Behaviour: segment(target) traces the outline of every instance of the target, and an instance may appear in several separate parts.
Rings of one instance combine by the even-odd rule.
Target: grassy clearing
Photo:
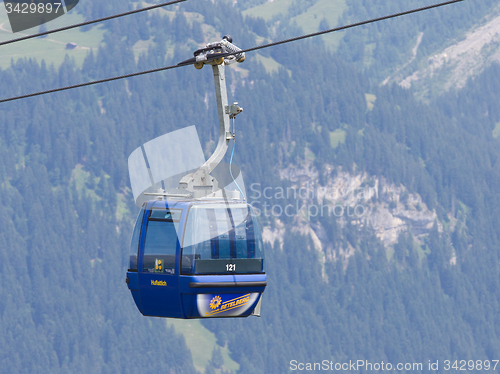
[[[240,66],[243,64],[233,64],[227,66],[228,70],[238,74],[238,75],[240,79],[248,78],[250,73],[248,69],[245,69]]]
[[[305,12],[291,19],[291,21],[296,23],[306,33],[313,33],[319,31],[320,22],[325,19],[330,29],[338,25],[338,19],[348,7],[345,0],[319,0],[316,4],[311,7]],[[272,2],[268,2],[253,8],[248,9],[242,14],[257,17],[261,17],[267,21],[280,14],[286,14],[293,0],[275,0]],[[335,33],[322,36],[323,40],[328,48],[332,49],[336,49],[344,33]]]
[[[392,246],[390,247],[386,250],[386,256],[388,261],[392,261],[391,260],[395,252],[394,248]]]
[[[316,159],[316,155],[312,152],[310,148],[306,148],[305,151],[305,159],[309,161],[314,161]],[[307,217],[307,213],[306,215],[306,219],[310,219]]]
[[[127,192],[126,194],[120,193],[117,194],[117,206],[115,215],[117,220],[120,221],[124,220],[124,219],[133,216],[128,208],[127,202],[130,198],[128,186],[127,188]]]
[[[335,28],[338,24],[338,19],[348,7],[345,0],[319,0],[316,4],[311,7],[304,13],[293,18],[292,21],[294,21],[302,28],[305,33],[313,33],[319,31],[320,22],[325,18],[329,28]],[[334,33],[322,36],[323,40],[327,46],[332,49],[336,49],[344,34],[342,33]]]
[[[267,21],[271,20],[275,16],[281,14],[286,13],[288,9],[292,2],[292,0],[273,0],[275,1],[265,3],[256,7],[245,10],[242,14],[255,17],[261,17]]]
[[[71,179],[75,184],[76,190],[79,197],[85,196],[90,197],[92,201],[98,203],[103,199],[99,197],[93,189],[89,189],[87,185],[91,180],[90,172],[84,171],[82,164],[77,164],[71,175]],[[96,185],[99,181],[98,177],[93,180]]]
[[[338,129],[330,133],[330,143],[333,149],[337,148],[340,143],[344,144],[345,142],[346,133],[344,130]]]
[[[466,214],[470,213],[471,209],[471,208],[467,206],[467,205],[460,201],[458,201],[460,206],[459,208]]]
[[[212,352],[217,345],[215,335],[203,326],[199,320],[185,320],[167,319],[167,326],[173,326],[176,332],[180,333],[184,336],[186,343],[192,354],[194,365],[197,371],[203,373],[212,356]],[[223,368],[225,371],[229,370],[236,373],[239,369],[239,364],[232,360],[229,355],[229,350],[227,346],[220,349],[224,360]]]
[[[365,96],[367,104],[367,110],[369,111],[373,110],[376,99],[376,96],[372,94],[368,94],[368,92]]]
[[[10,66],[11,59],[16,60],[20,58],[34,58],[39,62],[44,59],[48,65],[53,64],[57,67],[63,62],[66,55],[74,59],[77,65],[80,66],[87,55],[92,49],[97,49],[103,38],[104,31],[99,24],[88,31],[84,32],[79,28],[58,33],[42,38],[37,38],[8,45],[2,47],[2,53],[0,56],[0,67],[4,69]],[[27,35],[33,34],[38,32],[38,27],[12,34],[7,14],[2,12],[0,15],[0,41],[4,41],[21,37]],[[54,29],[77,23],[84,22],[83,16],[73,12],[71,12],[50,22],[46,25],[48,30]],[[75,43],[79,46],[72,50],[65,49],[67,43]]]
[[[180,6],[178,5],[170,5],[172,6],[158,8],[148,11],[148,14],[155,12],[163,16],[168,16],[171,21],[175,18],[176,14],[179,10]],[[203,23],[204,21],[204,17],[202,14],[193,12],[183,12],[190,26],[194,20]],[[147,2],[141,1],[143,2],[134,2],[132,3],[134,7],[138,7],[143,8],[155,5],[155,3],[151,2]]]
[[[500,122],[499,122],[497,123],[496,124],[495,129],[493,131],[493,136],[494,138],[498,138],[500,135]]]
[[[431,251],[430,250],[427,246],[423,245],[418,245],[420,244],[416,243],[414,245],[414,250],[416,250],[417,254],[419,259],[422,260],[427,256],[429,255]]]
[[[297,25],[301,27],[305,33],[313,33],[318,31],[320,23],[324,18],[327,22],[330,29],[338,25],[338,19],[347,8],[345,0],[321,0],[311,7],[304,13],[291,19],[297,22]]]
[[[265,57],[257,53],[254,57],[258,62],[262,63],[267,73],[277,72],[279,67],[282,66],[282,65],[275,61],[273,58],[269,57]]]
[[[376,47],[376,43],[367,43],[369,44],[365,44],[364,51],[364,55],[365,55],[364,59],[363,64],[366,68],[370,67],[375,61],[376,60],[372,57]]]

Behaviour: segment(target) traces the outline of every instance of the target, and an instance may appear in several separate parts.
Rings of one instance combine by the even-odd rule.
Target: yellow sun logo
[[[221,302],[221,300],[220,296],[214,296],[210,302],[210,308],[212,309],[216,309],[220,306]]]

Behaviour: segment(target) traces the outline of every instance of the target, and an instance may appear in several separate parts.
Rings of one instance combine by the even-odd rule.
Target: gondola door
[[[182,209],[170,209],[166,201],[159,206],[158,202],[147,211],[144,217],[139,252],[139,288],[143,315],[151,316],[183,318],[183,315],[179,291],[179,277],[180,265],[178,260],[180,253],[179,239],[181,223]]]

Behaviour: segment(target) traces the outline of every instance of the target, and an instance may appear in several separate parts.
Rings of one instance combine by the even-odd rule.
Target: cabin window
[[[175,274],[175,261],[178,242],[177,232],[182,211],[178,209],[158,208],[152,208],[147,224],[144,247],[144,254],[143,271],[146,272],[168,274]]]
[[[262,241],[257,223],[250,206],[246,204],[199,204],[191,207],[187,220],[184,238],[182,256],[182,274],[189,274],[251,273],[258,273],[263,271],[263,250]]]

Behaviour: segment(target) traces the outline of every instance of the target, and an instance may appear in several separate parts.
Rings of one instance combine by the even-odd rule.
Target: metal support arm
[[[181,179],[179,187],[193,193],[193,197],[197,198],[205,196],[219,189],[217,182],[210,174],[221,161],[226,153],[230,140],[234,139],[234,135],[230,130],[230,117],[236,109],[238,114],[242,110],[236,105],[228,106],[227,90],[226,86],[224,65],[212,65],[214,77],[218,116],[219,120],[219,137],[217,146],[214,152],[208,160],[194,173],[188,175]]]

